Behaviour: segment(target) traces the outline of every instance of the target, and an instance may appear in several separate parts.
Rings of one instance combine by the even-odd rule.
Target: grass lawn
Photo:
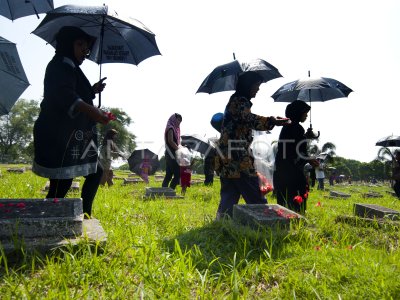
[[[119,178],[112,187],[100,187],[93,208],[93,217],[97,218],[108,235],[106,246],[102,248],[83,242],[77,247],[68,247],[44,256],[27,254],[17,262],[10,262],[4,254],[0,256],[0,299],[400,299],[400,278],[399,225],[393,222],[385,224],[356,222],[352,223],[340,221],[340,217],[353,215],[353,203],[367,203],[376,204],[400,211],[400,201],[389,193],[390,186],[345,185],[327,186],[332,190],[350,193],[351,197],[347,199],[330,199],[328,191],[313,190],[310,194],[306,216],[307,220],[292,225],[288,232],[276,232],[265,229],[253,230],[229,221],[214,221],[219,199],[220,180],[216,180],[213,187],[194,185],[188,189],[184,199],[165,199],[143,200],[145,183],[123,185]],[[42,198],[46,195],[41,192],[47,180],[39,177],[28,171],[22,174],[8,173],[3,165],[0,180],[1,198]],[[373,191],[383,194],[383,198],[363,198],[362,193]],[[150,186],[162,186],[151,175]],[[116,176],[127,177],[129,173],[116,171]],[[276,203],[276,199],[268,197],[269,204]],[[69,194],[68,197],[79,197],[79,194]],[[194,179],[202,177],[194,174]]]

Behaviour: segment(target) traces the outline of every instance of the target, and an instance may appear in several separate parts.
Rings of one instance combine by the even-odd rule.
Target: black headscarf
[[[252,86],[256,83],[261,83],[263,80],[262,76],[257,73],[252,71],[248,71],[241,74],[238,78],[238,80],[236,86],[236,94],[243,96],[249,99],[250,97],[250,91]]]
[[[77,64],[78,64],[75,57],[74,53],[74,49],[73,45],[75,41],[79,39],[83,39],[87,41],[90,49],[96,39],[96,38],[88,34],[79,28],[72,26],[63,26],[59,31],[56,36],[56,54],[67,57],[73,60]]]
[[[296,100],[291,103],[287,105],[285,112],[286,117],[291,119],[292,122],[296,122],[299,123],[302,116],[305,112],[308,112],[311,108],[308,104],[303,101],[297,100]]]

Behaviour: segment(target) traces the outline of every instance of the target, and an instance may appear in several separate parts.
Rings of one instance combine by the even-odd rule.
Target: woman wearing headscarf
[[[275,159],[275,171],[273,177],[274,190],[277,197],[277,203],[294,211],[304,213],[306,209],[306,204],[308,196],[308,187],[304,169],[305,164],[310,163],[313,167],[318,166],[317,160],[308,157],[307,148],[307,140],[305,137],[305,129],[299,124],[306,120],[310,109],[309,105],[302,101],[297,100],[287,105],[285,113],[286,117],[290,118],[291,122],[290,124],[282,128],[279,138],[278,145],[278,150]]]
[[[44,81],[44,97],[40,105],[41,110],[34,126],[34,160],[32,170],[38,175],[49,179],[51,184],[46,198],[64,198],[72,184],[73,178],[84,175],[85,181],[82,187],[83,212],[86,218],[90,217],[92,209],[92,204],[97,191],[102,174],[102,168],[98,166],[96,123],[106,124],[109,120],[105,113],[93,105],[94,94],[102,91],[105,85],[102,80],[92,86],[82,71],[79,67],[88,55],[95,39],[77,27],[67,26],[60,29],[56,36],[56,53],[47,66]]]
[[[173,113],[168,120],[164,133],[165,146],[166,174],[164,179],[162,183],[162,187],[169,187],[173,189],[179,184],[180,180],[180,168],[177,162],[176,158],[175,151],[179,149],[180,145],[180,124],[182,121],[182,116],[177,113]]]
[[[253,140],[252,130],[257,130],[262,131],[271,130],[275,125],[281,126],[287,123],[289,119],[285,119],[278,117],[266,117],[254,114],[251,111],[252,104],[250,100],[255,97],[263,80],[261,76],[255,72],[246,72],[239,76],[235,93],[231,96],[224,113],[223,118],[220,138],[218,143],[218,147],[216,165],[216,170],[220,177],[221,187],[220,194],[221,198],[217,212],[217,219],[226,216],[232,216],[233,210],[233,206],[238,203],[240,196],[242,196],[247,204],[264,204],[268,202],[260,190],[259,183],[254,164],[254,159],[250,150],[250,146]]]

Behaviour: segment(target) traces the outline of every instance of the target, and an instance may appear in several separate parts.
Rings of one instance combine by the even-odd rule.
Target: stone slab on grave
[[[12,173],[20,174],[25,172],[25,168],[9,168],[8,167],[7,172]]]
[[[191,181],[191,185],[199,185],[204,183],[204,180],[198,179],[193,180]]]
[[[355,203],[354,206],[354,214],[357,216],[364,218],[368,218],[373,219],[377,218],[381,219],[400,220],[400,212],[392,209],[377,205],[373,204],[369,204]]]
[[[59,236],[70,237],[82,234],[82,222],[83,218],[82,209],[82,202],[81,198],[61,199],[0,199],[0,239],[4,239],[18,237],[32,238],[37,237],[50,237]]]
[[[99,243],[106,243],[107,237],[98,220],[94,219],[83,219],[82,206],[82,200],[79,198],[57,198],[55,199],[0,199],[0,247],[7,253],[20,250],[22,246],[25,250],[46,251],[69,244],[76,244],[83,240]]]
[[[347,198],[351,197],[351,194],[343,193],[345,192],[335,191],[330,191],[329,195],[331,199],[332,198]]]
[[[387,191],[385,192],[395,197],[397,197],[396,193],[393,191]]]
[[[364,198],[381,198],[384,196],[381,193],[372,191],[368,191],[367,193],[363,193],[362,196]]]
[[[304,219],[303,216],[278,204],[246,204],[242,205],[234,205],[233,210],[233,221],[239,224],[243,225],[247,225],[254,228],[258,228],[259,226],[266,227],[288,229],[290,224],[291,220],[297,220]]]
[[[167,187],[146,187],[145,192],[144,198],[151,199],[153,199],[157,197],[161,197],[171,199],[175,199],[173,198],[181,199],[185,197],[177,195],[175,190],[171,188]]]
[[[124,178],[123,180],[123,184],[126,185],[131,184],[135,184],[144,182],[143,179],[139,178]]]

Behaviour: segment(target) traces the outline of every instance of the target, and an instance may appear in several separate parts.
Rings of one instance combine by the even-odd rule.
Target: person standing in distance
[[[166,174],[162,183],[162,187],[169,187],[173,189],[179,184],[180,180],[180,168],[177,162],[176,157],[175,151],[179,148],[181,144],[180,137],[180,125],[182,121],[182,116],[177,113],[173,113],[168,120],[164,133],[165,146]]]

